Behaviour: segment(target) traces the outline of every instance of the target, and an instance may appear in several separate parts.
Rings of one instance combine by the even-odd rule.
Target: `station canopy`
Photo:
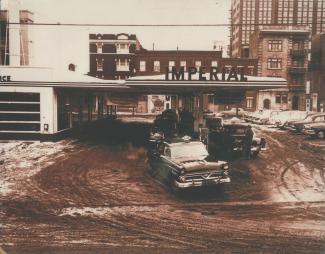
[[[161,75],[143,76],[138,76],[132,77],[126,80],[126,85],[134,90],[140,90],[146,93],[151,93],[155,94],[160,93],[174,93],[178,94],[187,93],[224,93],[222,92],[257,90],[270,89],[287,88],[287,83],[286,79],[275,77],[268,77],[246,76],[242,81],[239,77],[237,80],[233,77],[229,78],[229,74],[224,74],[218,73],[211,81],[209,73],[206,73],[203,81],[199,73],[192,75],[191,80],[187,80],[188,74],[186,71],[184,80],[177,80],[172,78],[171,73],[167,78],[165,74]]]
[[[247,76],[235,79],[234,76],[229,77],[229,74],[216,73],[212,81],[208,72],[204,76],[204,80],[202,80],[202,74],[196,73],[191,76],[191,80],[188,80],[188,72],[184,73],[184,80],[173,80],[172,76],[163,75],[141,76],[132,77],[126,80],[107,80],[101,79],[77,72],[69,71],[64,72],[49,68],[35,67],[18,67],[14,68],[4,67],[1,72],[1,76],[7,76],[6,80],[1,82],[1,85],[18,86],[34,86],[32,87],[45,86],[63,88],[72,88],[79,89],[84,88],[105,91],[117,91],[123,93],[154,94],[219,94],[220,96],[223,94],[228,97],[232,93],[237,93],[252,90],[287,88],[287,82],[285,79],[276,77],[265,77]]]

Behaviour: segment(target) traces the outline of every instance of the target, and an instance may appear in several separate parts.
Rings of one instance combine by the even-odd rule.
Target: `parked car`
[[[193,141],[187,136],[181,139],[179,138],[168,140],[158,141],[154,147],[148,151],[148,160],[153,174],[159,177],[163,181],[169,183],[174,190],[186,189],[193,187],[200,187],[214,185],[221,185],[225,183],[229,183],[231,181],[229,175],[229,166],[226,161],[216,160],[212,159],[203,143],[199,141]]]
[[[233,117],[237,116],[242,117],[245,115],[246,111],[244,109],[240,108],[232,108],[229,110],[222,111],[217,114],[217,116],[221,116],[226,118]]]
[[[302,120],[307,117],[306,116],[310,114],[309,112],[305,111],[291,110],[287,110],[289,111],[284,111],[280,112],[276,115],[273,116],[273,120],[272,118],[271,121],[276,127],[283,129],[288,123],[289,122]]]
[[[303,131],[304,125],[319,122],[324,122],[325,120],[325,113],[318,113],[316,114],[308,115],[304,120],[300,121],[296,121],[288,123],[287,127],[285,128],[293,132],[297,132],[298,133]]]
[[[315,122],[317,123],[309,124],[305,124],[302,132],[307,135],[311,136],[312,137],[316,137],[320,139],[321,139],[325,138],[325,122]]]
[[[228,122],[230,123],[224,123],[223,128],[220,130],[212,131],[209,133],[208,146],[210,154],[214,155],[215,154],[243,153],[244,149],[244,145],[245,133],[247,127],[247,123],[239,123],[241,122],[234,123]],[[255,132],[254,135],[251,150],[251,157],[257,157],[260,151],[266,150],[266,140],[260,137],[256,137]]]
[[[265,125],[268,124],[268,125],[272,124],[271,122],[271,118],[281,112],[283,111],[281,110],[262,110],[257,114],[253,116],[252,122],[256,124],[261,124]]]

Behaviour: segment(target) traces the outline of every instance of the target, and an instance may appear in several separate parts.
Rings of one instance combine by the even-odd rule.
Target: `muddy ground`
[[[267,139],[269,149],[253,160],[234,159],[230,161],[232,181],[223,192],[217,189],[195,190],[176,196],[166,187],[150,176],[146,159],[146,150],[142,141],[149,128],[148,124],[129,123],[115,126],[123,138],[107,133],[107,129],[96,130],[96,135],[88,135],[82,140],[66,140],[55,144],[26,142],[0,145],[0,173],[2,188],[0,192],[0,245],[8,253],[267,253],[325,253],[325,157],[322,151],[312,153],[299,148],[305,137],[265,128],[256,128],[256,132]]]

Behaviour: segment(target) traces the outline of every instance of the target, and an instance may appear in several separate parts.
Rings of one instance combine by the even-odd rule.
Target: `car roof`
[[[175,146],[177,146],[187,144],[204,144],[200,141],[193,141],[185,142],[183,139],[179,138],[178,139],[174,140],[176,139],[170,140],[165,140],[164,143],[167,144],[172,147]]]

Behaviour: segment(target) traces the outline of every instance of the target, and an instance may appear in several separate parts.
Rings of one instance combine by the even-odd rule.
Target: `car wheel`
[[[325,134],[324,131],[320,131],[317,133],[317,137],[320,139],[325,138]]]
[[[251,154],[251,158],[256,158],[258,156],[259,152],[254,152]]]

